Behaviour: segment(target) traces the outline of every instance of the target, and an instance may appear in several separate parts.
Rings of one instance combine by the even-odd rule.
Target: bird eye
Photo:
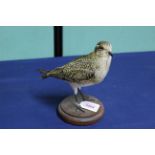
[[[101,46],[97,48],[100,50],[104,50],[105,49]]]

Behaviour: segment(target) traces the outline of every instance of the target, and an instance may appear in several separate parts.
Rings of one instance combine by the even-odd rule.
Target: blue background
[[[91,87],[85,87],[82,92],[96,97],[102,101],[105,108],[105,115],[100,121],[93,125],[87,126],[77,126],[66,123],[61,119],[57,113],[57,105],[66,97],[73,94],[73,92],[68,83],[58,79],[50,78],[43,80],[40,78],[40,74],[37,72],[37,68],[42,68],[51,69],[64,64],[74,59],[74,57],[58,58],[54,58],[18,61],[0,62],[0,72],[0,128],[102,128],[108,128],[112,129],[117,128],[155,128],[155,77],[155,52],[146,52],[142,53],[115,54],[113,60],[109,74],[102,83]]]
[[[108,128],[112,129],[117,128],[155,128],[155,52],[155,27],[64,27],[64,53],[65,57],[59,58],[53,58],[53,27],[0,27],[0,110],[0,128]],[[103,119],[93,125],[87,126],[77,126],[66,123],[61,119],[57,113],[57,105],[66,97],[73,94],[73,92],[69,85],[64,81],[52,78],[42,80],[38,71],[39,68],[47,69],[49,70],[62,65],[74,59],[76,57],[68,55],[80,55],[85,54],[92,50],[98,40],[108,40],[112,42],[114,55],[111,67],[107,77],[101,84],[90,87],[83,88],[84,93],[94,96],[101,100],[105,108],[105,114]]]

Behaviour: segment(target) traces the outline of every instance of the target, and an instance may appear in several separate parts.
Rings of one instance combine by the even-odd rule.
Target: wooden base
[[[104,113],[104,109],[103,104],[99,100],[94,97],[90,96],[85,96],[85,98],[87,101],[91,101],[95,103],[100,105],[100,107],[98,111],[97,112],[93,112],[85,109],[82,109],[86,112],[83,112],[77,108],[74,104],[75,100],[74,96],[70,96],[66,98],[59,104],[58,109],[58,111],[63,120],[69,123],[76,125],[90,125],[95,123],[100,119],[101,119]]]

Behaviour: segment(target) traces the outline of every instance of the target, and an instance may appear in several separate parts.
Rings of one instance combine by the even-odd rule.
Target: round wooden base
[[[69,123],[76,125],[90,125],[95,123],[100,119],[101,119],[104,113],[104,109],[103,104],[99,100],[94,97],[90,96],[85,96],[85,99],[88,101],[90,101],[100,105],[100,107],[98,111],[97,112],[93,112],[89,110],[83,109],[86,112],[83,112],[77,108],[74,104],[75,100],[74,96],[70,96],[66,98],[59,104],[58,109],[58,111],[63,120]]]

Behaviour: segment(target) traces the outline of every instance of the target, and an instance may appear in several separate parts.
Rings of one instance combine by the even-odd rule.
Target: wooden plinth
[[[74,104],[75,100],[74,96],[70,96],[66,98],[59,104],[58,109],[58,111],[63,120],[69,123],[76,125],[90,125],[95,123],[100,119],[101,119],[104,113],[104,109],[103,104],[99,100],[94,97],[90,96],[85,96],[85,99],[88,101],[90,101],[100,105],[100,107],[98,111],[97,112],[93,112],[85,109],[82,109],[86,112],[83,112],[77,108]]]

